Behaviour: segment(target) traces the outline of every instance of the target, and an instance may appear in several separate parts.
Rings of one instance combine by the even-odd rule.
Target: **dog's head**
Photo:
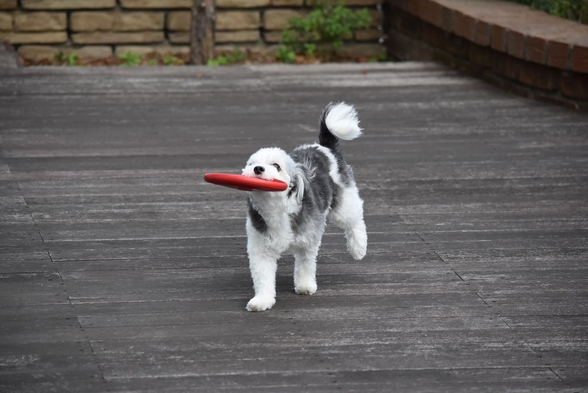
[[[245,176],[269,180],[279,180],[289,184],[288,189],[284,192],[290,197],[294,191],[299,204],[301,203],[304,191],[304,176],[303,172],[286,152],[279,148],[276,147],[272,148],[262,148],[255,153],[249,158],[245,167],[243,168],[242,173]],[[269,194],[277,195],[283,193],[271,193]]]
[[[268,180],[272,180],[276,179],[288,183],[291,181],[290,168],[294,167],[295,165],[292,159],[288,156],[286,152],[279,148],[262,148],[251,156],[248,160],[246,165],[243,169],[242,174],[245,176]]]

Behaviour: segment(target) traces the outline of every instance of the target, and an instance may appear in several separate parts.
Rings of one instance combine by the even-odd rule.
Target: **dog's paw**
[[[351,247],[350,246],[349,251],[351,256],[356,260],[360,260],[364,258],[367,252],[366,247],[368,245],[355,245]]]
[[[364,225],[355,228],[347,233],[347,242],[348,250],[351,256],[356,260],[360,260],[364,258],[366,254],[367,250],[367,235],[366,230]]]
[[[295,286],[295,292],[300,295],[312,295],[316,292],[317,288],[317,286],[316,282],[310,282],[306,283],[302,283]]]
[[[249,311],[256,312],[263,311],[271,309],[275,302],[275,298],[259,296],[256,296],[250,300],[245,308]]]

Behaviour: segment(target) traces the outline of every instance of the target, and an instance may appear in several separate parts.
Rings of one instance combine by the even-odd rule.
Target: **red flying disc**
[[[254,178],[236,174],[216,173],[208,173],[204,175],[204,181],[214,184],[220,185],[245,191],[251,191],[255,190],[266,191],[282,191],[286,190],[288,186],[287,183],[277,180],[269,180]]]

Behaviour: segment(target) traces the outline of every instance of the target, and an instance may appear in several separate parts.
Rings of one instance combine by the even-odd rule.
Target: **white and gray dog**
[[[367,235],[363,215],[363,202],[359,195],[351,169],[344,160],[339,145],[339,139],[352,140],[362,135],[355,109],[343,102],[329,104],[322,113],[320,120],[319,143],[300,146],[288,154],[280,148],[262,148],[250,157],[242,173],[246,176],[269,180],[276,179],[286,182],[289,187],[283,192],[252,191],[249,195],[248,204],[249,209],[246,227],[248,239],[247,248],[255,294],[245,307],[250,311],[262,311],[270,309],[275,303],[276,290],[275,285],[278,258],[289,249],[295,255],[294,285],[296,293],[310,295],[316,293],[316,260],[327,220],[344,229],[349,253],[358,261],[366,255]]]

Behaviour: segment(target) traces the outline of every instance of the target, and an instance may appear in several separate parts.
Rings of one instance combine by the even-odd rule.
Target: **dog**
[[[363,202],[359,195],[351,167],[346,164],[340,149],[339,140],[353,140],[362,134],[356,110],[350,105],[340,102],[330,104],[321,112],[318,143],[300,146],[288,154],[279,147],[261,148],[249,158],[241,174],[245,176],[269,180],[278,179],[288,184],[287,190],[279,192],[251,191],[248,198],[248,215],[246,223],[247,247],[255,294],[245,307],[249,311],[262,311],[271,309],[275,303],[275,281],[278,259],[286,251],[292,251],[295,259],[294,278],[294,289],[297,294],[312,295],[317,291],[316,274],[316,260],[327,220],[345,230],[348,251],[354,259],[360,260],[366,255],[367,235],[363,214]]]

